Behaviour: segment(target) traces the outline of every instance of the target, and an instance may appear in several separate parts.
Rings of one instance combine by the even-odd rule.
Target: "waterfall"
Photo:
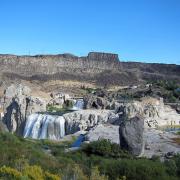
[[[84,107],[84,100],[82,99],[78,99],[76,100],[75,101],[75,102],[73,106],[72,110],[82,110]]]
[[[43,114],[31,114],[28,118],[25,126],[24,133],[24,138],[29,137],[35,139],[43,139],[58,140],[62,138],[65,134],[65,120],[63,116],[59,116]]]

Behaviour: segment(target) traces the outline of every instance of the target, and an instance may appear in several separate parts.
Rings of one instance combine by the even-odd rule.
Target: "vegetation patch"
[[[126,152],[121,150],[117,144],[114,144],[107,140],[100,140],[83,146],[81,150],[66,153],[64,149],[71,147],[71,143],[65,142],[60,142],[45,140],[38,140],[26,139],[7,133],[1,134],[0,135],[0,179],[17,179],[28,179],[39,180],[43,179],[54,180],[58,179],[67,180],[73,179],[74,180],[132,180],[130,179],[137,180],[178,180],[180,176],[180,155],[175,156],[169,161],[160,163],[159,158],[154,159],[138,158],[134,157]],[[46,150],[50,150],[50,153],[46,153]]]
[[[159,80],[156,80],[148,82],[150,83],[157,89],[159,89],[159,92],[162,97],[163,97],[165,102],[169,103],[173,103],[180,102],[180,85],[175,81]]]

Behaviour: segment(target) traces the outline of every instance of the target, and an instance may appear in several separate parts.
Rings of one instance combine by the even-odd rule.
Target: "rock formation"
[[[108,99],[102,97],[98,97],[92,94],[89,95],[88,94],[85,98],[84,96],[85,108],[88,109],[92,108],[95,109],[110,109],[112,105],[112,103],[107,100]]]
[[[111,122],[112,122],[112,117],[114,116],[113,112],[109,111],[95,110],[80,110],[82,111],[77,111],[70,113],[65,114],[62,116],[53,115],[47,114],[43,114],[39,113],[31,114],[26,122],[23,135],[25,137],[30,137],[36,139],[43,139],[60,140],[64,135],[73,134],[79,131],[88,130],[89,130],[97,125],[106,123]],[[118,130],[117,131],[116,135],[118,134]],[[118,129],[118,126],[117,127],[116,129]]]
[[[90,52],[87,57],[79,57],[69,54],[47,55],[26,56],[4,55],[0,55],[0,80],[2,81],[10,79],[12,80],[21,79],[30,81],[34,80],[43,82],[53,80],[67,80],[89,82],[94,83],[101,86],[122,85],[137,84],[143,80],[162,79],[173,79],[179,82],[180,78],[180,65],[174,65],[156,64],[125,62],[120,62],[117,54],[104,53]],[[168,77],[167,74],[167,70],[168,72]]]
[[[166,154],[171,153],[180,153],[180,145],[176,143],[175,142],[173,139],[178,139],[179,137],[180,136],[175,133],[171,132],[167,132],[155,129],[145,129],[144,134],[144,140],[145,146],[144,151],[142,155],[143,156],[150,158],[154,155],[159,156],[166,156]]]
[[[20,85],[22,84],[16,85],[12,84],[11,86],[6,89],[3,99],[4,99],[3,105],[4,113],[3,121],[6,125],[9,131],[14,133],[14,132],[20,135],[24,134],[23,133],[24,126],[28,116],[33,113],[36,112],[46,111],[46,102],[43,100],[37,97],[34,97],[30,95],[31,90],[28,87],[24,86]]]
[[[70,113],[64,114],[63,116],[65,119],[65,130],[66,134],[72,134],[78,131],[83,130],[87,130],[99,124],[106,123],[109,121],[111,121],[111,117],[115,114],[111,111],[107,110],[79,110],[81,111],[77,111]]]
[[[134,101],[120,104],[118,108],[116,108],[116,113],[120,113],[121,119],[129,119],[139,115],[144,118],[145,124],[144,124],[146,128],[154,128],[162,126],[171,125],[179,125],[179,123],[180,115],[173,109],[169,106],[164,104],[162,99],[159,100],[154,98],[148,97],[145,98],[142,98],[141,101]]]
[[[123,121],[120,126],[119,131],[120,144],[121,148],[127,150],[133,154],[137,156],[141,154],[143,152],[144,146],[143,136],[144,128],[144,119],[143,119],[140,117],[136,116],[132,118],[127,120]]]

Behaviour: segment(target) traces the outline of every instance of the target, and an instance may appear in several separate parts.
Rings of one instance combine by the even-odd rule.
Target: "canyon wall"
[[[35,80],[41,81],[58,80],[73,80],[89,82],[93,82],[98,85],[125,85],[134,84],[144,80],[159,79],[172,79],[177,81],[180,80],[180,65],[154,64],[143,63],[125,62],[121,62],[117,54],[103,53],[91,52],[85,57],[78,57],[71,54],[46,55],[26,56],[4,55],[0,55],[0,76],[2,81],[9,79],[16,80],[14,79]]]

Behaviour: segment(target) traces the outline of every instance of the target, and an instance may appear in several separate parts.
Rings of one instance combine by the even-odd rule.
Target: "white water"
[[[72,109],[73,110],[82,110],[84,107],[84,103],[83,99],[78,99],[74,101],[76,102],[75,103]]]
[[[65,134],[65,120],[63,116],[59,116],[43,114],[31,114],[28,118],[25,127],[24,132],[24,136],[25,138],[29,137],[35,139],[45,139],[58,140],[62,138]]]

